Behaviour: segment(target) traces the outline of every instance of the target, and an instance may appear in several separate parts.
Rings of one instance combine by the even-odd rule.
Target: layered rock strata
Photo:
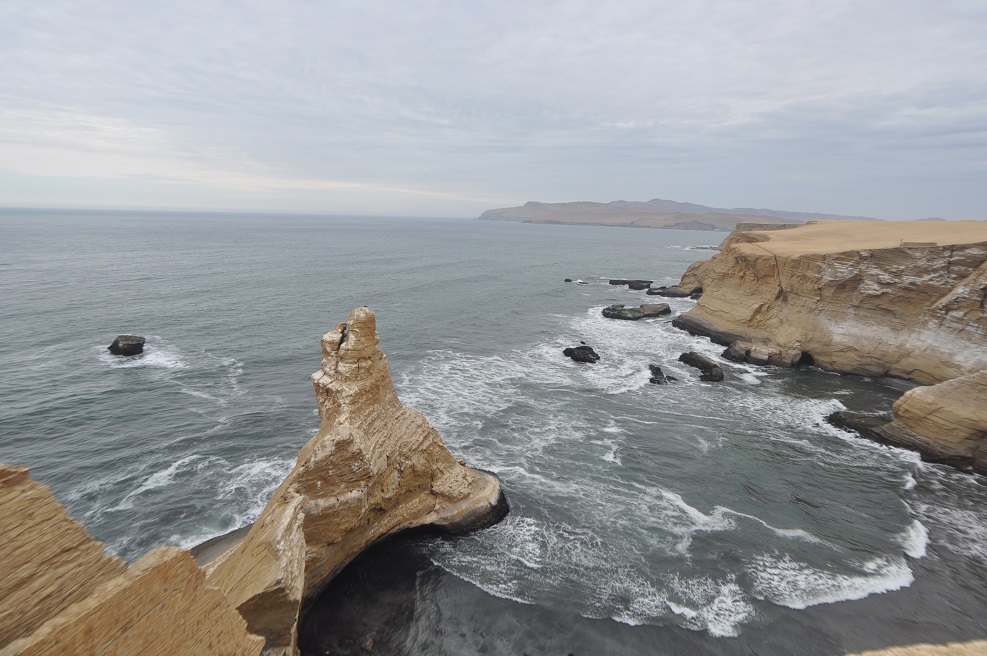
[[[30,479],[27,468],[0,466],[0,561],[5,575],[0,579],[0,656],[80,656],[92,654],[209,655],[260,655],[264,640],[248,632],[245,622],[221,593],[204,585],[205,576],[188,552],[171,546],[153,550],[128,568],[122,560],[106,554],[102,544],[93,540],[81,525],[74,521],[45,487]]]
[[[791,367],[801,362],[844,373],[900,377],[923,383],[936,383],[987,368],[987,309],[987,222],[968,221],[944,223],[912,222],[820,222],[783,230],[734,232],[721,246],[721,252],[708,261],[688,268],[680,288],[702,287],[704,291],[694,308],[674,321],[674,325],[730,346],[732,358]]]
[[[302,606],[323,588],[330,578],[360,552],[386,536],[408,528],[430,525],[458,532],[500,519],[507,510],[496,475],[472,469],[449,452],[438,434],[421,413],[401,404],[391,382],[387,361],[379,347],[374,314],[366,306],[352,311],[347,322],[322,337],[323,367],[313,375],[320,419],[320,432],[300,451],[296,464],[242,542],[207,566],[209,584],[217,586],[245,617],[251,630],[265,636],[267,654],[296,654],[297,627]]]
[[[987,275],[987,222],[970,221],[942,223],[895,222],[891,223],[821,222],[783,230],[736,230],[720,247],[721,252],[708,261],[695,263],[685,272],[680,287],[700,286],[705,291],[692,310],[674,320],[673,325],[728,346],[723,356],[732,360],[783,366],[810,364],[841,373],[896,377],[933,385],[910,390],[894,404],[895,420],[885,426],[857,428],[862,434],[921,451],[927,458],[987,474]]]

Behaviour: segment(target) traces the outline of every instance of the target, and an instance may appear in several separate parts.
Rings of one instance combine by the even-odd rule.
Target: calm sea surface
[[[513,512],[494,528],[458,540],[414,535],[391,541],[354,562],[313,608],[302,630],[306,654],[361,653],[368,638],[378,654],[822,654],[919,641],[936,642],[987,637],[987,490],[982,479],[922,463],[910,452],[875,445],[827,425],[823,417],[837,409],[886,409],[905,387],[898,382],[723,363],[727,381],[709,385],[675,359],[687,349],[718,357],[721,348],[673,329],[667,319],[620,323],[600,316],[608,303],[645,303],[644,293],[607,285],[608,277],[640,277],[671,285],[692,260],[708,258],[721,233],[513,224],[459,220],[188,214],[3,211],[0,222],[0,461],[27,466],[109,550],[131,559],[160,544],[192,545],[253,521],[318,424],[309,375],[320,366],[320,337],[360,304],[372,307],[401,400],[425,412],[457,455],[502,476]],[[134,358],[111,357],[105,347],[122,332],[147,336],[146,352]],[[576,365],[560,353],[583,339],[603,356],[597,365]],[[647,364],[657,363],[680,382],[661,387],[648,384]],[[669,301],[677,313],[689,309],[689,299]],[[564,277],[584,279],[589,285],[564,284]]]

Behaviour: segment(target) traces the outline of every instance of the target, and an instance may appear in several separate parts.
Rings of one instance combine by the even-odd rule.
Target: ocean
[[[602,318],[601,308],[613,303],[639,304],[652,298],[608,283],[610,277],[644,278],[673,285],[690,262],[709,257],[724,233],[487,222],[451,219],[174,213],[4,210],[0,214],[0,402],[0,461],[26,466],[112,552],[132,560],[159,544],[193,545],[252,522],[319,425],[309,375],[320,367],[320,337],[362,304],[373,308],[399,397],[426,414],[454,453],[501,476],[512,510],[505,522],[458,539],[417,533],[392,539],[353,562],[313,605],[301,630],[304,654],[697,654],[830,654],[914,642],[943,642],[987,637],[987,488],[984,479],[923,462],[911,452],[871,443],[824,422],[835,409],[887,409],[908,385],[902,382],[723,362],[726,381],[706,384],[676,357],[689,349],[717,358],[722,348],[672,328],[669,317],[629,323]],[[117,334],[144,335],[146,352],[128,359],[110,355],[106,348]],[[584,340],[602,356],[598,364],[576,364],[561,353]],[[668,386],[649,385],[649,363],[679,380]],[[689,310],[691,299],[669,299],[675,313]]]

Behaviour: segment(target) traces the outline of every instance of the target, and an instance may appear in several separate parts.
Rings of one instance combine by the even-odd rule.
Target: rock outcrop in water
[[[328,580],[360,552],[386,536],[408,528],[430,525],[454,532],[473,529],[500,519],[507,511],[497,476],[472,469],[449,452],[438,434],[420,412],[402,405],[393,387],[386,358],[379,348],[374,315],[366,306],[352,311],[347,322],[322,337],[323,367],[313,375],[321,426],[318,434],[300,451],[297,462],[242,542],[207,566],[209,583],[219,588],[245,617],[251,630],[265,636],[267,654],[295,654],[301,606],[321,591]]]
[[[563,355],[577,362],[590,363],[595,363],[599,361],[600,357],[591,346],[585,345],[574,347],[569,347],[563,350]]]
[[[823,222],[781,230],[737,230],[721,246],[721,252],[708,261],[693,264],[686,272],[679,287],[701,286],[705,291],[692,310],[674,320],[673,325],[728,346],[724,357],[753,363],[786,366],[809,364],[840,373],[896,377],[933,385],[908,391],[894,406],[895,421],[873,429],[881,439],[921,451],[931,459],[987,473],[987,255],[987,220],[943,223],[913,222]]]
[[[144,337],[131,335],[118,335],[107,349],[114,355],[128,356],[135,355],[142,353],[146,339]]]
[[[987,475],[987,368],[980,371],[932,386],[915,388],[907,392],[894,403],[893,410],[896,418],[890,423],[874,429],[880,436],[893,443],[919,450],[931,459],[964,468],[970,468],[979,473]]]
[[[104,545],[93,540],[80,524],[72,519],[46,487],[32,480],[26,468],[0,465],[0,564],[4,570],[0,582],[0,656],[64,656],[97,654],[188,655],[260,655],[264,640],[247,632],[246,624],[222,594],[204,584],[204,575],[187,551],[174,547],[155,548],[128,568],[125,562],[104,552]]]
[[[671,310],[668,304],[663,303],[659,304],[643,304],[637,307],[627,307],[622,304],[612,305],[607,307],[602,310],[602,315],[607,318],[626,320],[639,320],[645,318],[656,318],[665,315],[670,314]]]

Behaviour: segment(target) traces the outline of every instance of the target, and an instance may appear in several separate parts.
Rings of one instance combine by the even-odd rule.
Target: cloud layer
[[[9,0],[0,6],[0,205],[72,205],[208,207],[470,216],[488,207],[542,201],[669,198],[722,206],[756,206],[904,218],[987,218],[987,39],[987,6],[982,2],[748,0],[744,2],[515,2],[279,2],[29,2]]]

